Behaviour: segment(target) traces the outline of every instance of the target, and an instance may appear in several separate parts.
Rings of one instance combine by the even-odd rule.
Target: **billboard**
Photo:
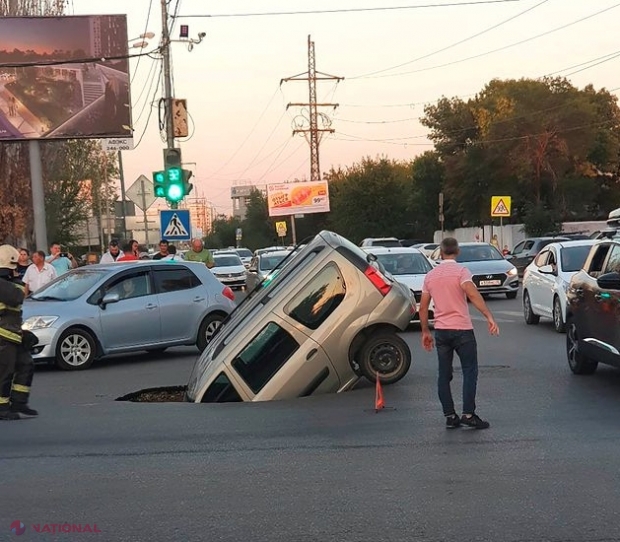
[[[270,217],[284,216],[298,214],[304,214],[329,212],[330,208],[329,203],[329,191],[327,181],[310,181],[306,182],[302,182],[275,184],[269,184],[267,187],[267,194],[269,213]]]
[[[103,15],[98,16],[28,17],[0,17],[0,141],[46,139],[130,137],[132,132],[127,30],[126,15]]]

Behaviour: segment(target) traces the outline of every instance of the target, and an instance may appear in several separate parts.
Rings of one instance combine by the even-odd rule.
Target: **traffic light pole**
[[[169,17],[168,10],[168,2],[165,0],[161,0],[162,20],[162,46],[164,89],[164,105],[166,132],[166,138],[167,148],[171,149],[175,148],[173,119],[172,108],[172,93],[171,70],[171,42],[168,24]]]

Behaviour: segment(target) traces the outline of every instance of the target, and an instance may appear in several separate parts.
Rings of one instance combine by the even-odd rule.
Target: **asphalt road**
[[[572,376],[565,361],[564,336],[554,333],[550,322],[526,327],[520,315],[520,300],[491,299],[489,303],[501,326],[500,338],[487,336],[482,320],[476,319],[480,356],[478,412],[492,423],[488,431],[446,430],[435,390],[436,358],[420,349],[418,330],[404,334],[414,353],[414,365],[405,380],[384,390],[387,405],[397,410],[373,413],[374,389],[366,384],[346,394],[260,404],[195,405],[182,403],[142,404],[113,401],[116,397],[142,388],[186,383],[196,353],[191,349],[172,350],[160,356],[139,355],[100,362],[90,370],[71,374],[42,368],[37,372],[32,403],[42,411],[38,419],[2,423],[0,430],[0,540],[16,539],[9,531],[10,522],[20,519],[28,528],[20,540],[287,541],[574,541],[599,542],[620,540],[620,408],[620,372],[602,366],[593,377]],[[36,534],[32,524],[96,523],[102,534]],[[457,398],[461,380],[458,372],[452,385]]]

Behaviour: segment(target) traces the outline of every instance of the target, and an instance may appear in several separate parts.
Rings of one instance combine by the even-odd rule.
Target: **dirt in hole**
[[[170,387],[151,388],[137,391],[115,399],[118,401],[143,402],[157,403],[168,402],[184,402],[185,398],[186,386],[174,386]]]

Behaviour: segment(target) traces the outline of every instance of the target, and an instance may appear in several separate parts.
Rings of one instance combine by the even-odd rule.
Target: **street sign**
[[[145,211],[153,205],[157,199],[154,193],[153,183],[149,179],[142,174],[127,190],[126,193],[127,198],[134,202],[139,207],[144,211]]]
[[[287,233],[287,225],[286,221],[279,221],[275,223],[275,225],[276,231],[279,237],[285,237]]]
[[[191,239],[191,231],[190,210],[185,210],[176,209],[174,210],[160,210],[160,229],[162,238],[171,241],[187,241]]]
[[[491,201],[491,217],[511,217],[511,196],[492,196]]]
[[[101,145],[103,150],[107,152],[114,152],[132,150],[134,149],[134,141],[132,137],[130,138],[119,138],[101,139]]]
[[[236,231],[236,241],[241,241],[242,239],[242,230],[241,228],[237,228]]]

